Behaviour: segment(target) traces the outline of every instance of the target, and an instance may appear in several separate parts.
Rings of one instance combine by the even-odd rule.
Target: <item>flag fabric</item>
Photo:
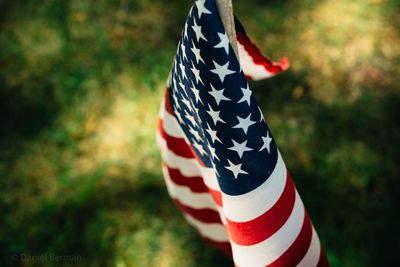
[[[157,139],[161,150],[164,176],[169,194],[188,222],[195,227],[204,239],[232,256],[236,266],[308,266],[327,266],[328,264],[317,234],[309,218],[271,133],[249,87],[248,80],[256,80],[272,76],[289,67],[286,58],[276,64],[263,56],[247,36],[241,24],[236,20],[239,60],[236,56],[230,44],[216,7],[215,0],[200,0],[195,2],[189,13],[179,44],[167,85],[166,93],[161,105],[158,122]]]

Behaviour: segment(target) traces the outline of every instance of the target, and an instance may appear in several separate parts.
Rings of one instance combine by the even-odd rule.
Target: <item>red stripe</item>
[[[258,48],[253,44],[247,36],[239,32],[237,32],[237,39],[239,43],[243,45],[246,51],[252,59],[255,64],[263,66],[267,71],[271,73],[276,74],[284,70],[288,69],[289,65],[289,62],[287,58],[282,58],[279,63],[275,62],[273,62],[262,54]]]
[[[203,237],[204,240],[212,246],[218,249],[223,251],[227,255],[232,257],[232,251],[231,246],[229,242],[221,242],[215,241],[205,237]]]
[[[247,74],[245,74],[245,76],[246,80],[251,81],[253,80],[253,77],[251,75]]]
[[[222,207],[222,195],[220,191],[214,190],[208,187],[208,190],[214,201],[218,206]]]
[[[192,176],[190,177],[184,176],[178,169],[170,168],[165,162],[164,165],[167,170],[169,174],[169,176],[174,183],[178,185],[183,186],[189,187],[192,192],[199,193],[204,193],[209,192],[207,187],[204,183],[202,177],[198,176]]]
[[[310,246],[312,237],[312,226],[309,218],[306,212],[303,221],[303,225],[299,234],[296,239],[286,251],[276,260],[272,263],[266,266],[271,267],[292,266],[296,266],[303,258],[306,254]]]
[[[176,154],[176,155],[187,158],[192,159],[194,158],[193,152],[184,139],[171,136],[166,133],[163,127],[163,120],[159,118],[158,121],[158,129],[161,136],[166,142],[167,148]]]
[[[217,223],[222,224],[220,218],[219,214],[217,211],[210,209],[205,208],[203,209],[197,209],[189,207],[185,205],[177,199],[173,197],[173,200],[177,207],[183,212],[204,223]]]
[[[174,116],[174,114],[172,106],[170,99],[170,90],[171,89],[167,88],[164,99],[165,99],[165,110],[170,114]]]
[[[227,219],[227,227],[230,237],[236,244],[248,246],[258,243],[268,238],[281,228],[287,220],[292,212],[294,205],[296,195],[294,186],[288,173],[287,175],[285,188],[282,194],[276,203],[268,210],[265,213],[254,219],[246,222],[234,222]]]
[[[329,263],[327,259],[326,254],[321,244],[320,256],[319,261],[317,267],[329,267]]]
[[[186,158],[191,159],[195,159],[198,164],[202,167],[205,167],[205,165],[191,146],[187,143],[185,139],[181,138],[178,138],[167,134],[163,126],[164,121],[160,118],[158,120],[158,126],[159,132],[161,136],[166,142],[167,147],[173,152],[177,155]]]
[[[208,187],[207,186],[204,182],[202,177],[200,176],[190,176],[192,177],[184,176],[178,169],[170,168],[167,163],[164,162],[164,165],[167,170],[169,174],[170,179],[177,185],[189,187],[189,189],[193,192],[200,193],[209,192],[212,197],[214,201],[218,206],[222,206],[222,195],[220,191],[214,190]]]

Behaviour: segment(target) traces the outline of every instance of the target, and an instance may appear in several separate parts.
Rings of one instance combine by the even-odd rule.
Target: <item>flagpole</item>
[[[232,1],[230,0],[216,0],[217,7],[223,24],[227,33],[228,37],[229,40],[235,53],[238,60],[239,60],[239,55],[237,45],[236,31],[235,29],[233,11],[232,5]]]

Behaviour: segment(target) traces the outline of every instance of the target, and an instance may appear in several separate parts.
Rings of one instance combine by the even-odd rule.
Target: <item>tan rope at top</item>
[[[232,1],[230,0],[216,0],[217,7],[223,24],[227,33],[228,37],[229,40],[238,59],[239,61],[239,56],[238,52],[237,43],[236,32],[234,22],[233,10],[232,5]]]

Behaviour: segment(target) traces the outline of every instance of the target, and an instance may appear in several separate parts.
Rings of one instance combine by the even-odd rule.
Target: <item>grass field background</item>
[[[187,225],[168,197],[161,175],[160,158],[155,141],[155,128],[158,109],[176,47],[191,1],[131,0],[74,0],[66,1],[46,0],[0,1],[0,266],[158,266],[162,267],[233,266],[229,260],[205,244],[193,229]],[[319,1],[313,0],[267,1],[255,0],[233,1],[234,9],[250,35],[263,51],[273,59],[286,56],[291,60],[291,69],[277,77],[251,85],[325,247],[332,266],[399,266],[400,236],[397,229],[400,224],[400,182],[398,178],[400,148],[400,1],[390,0]],[[80,261],[49,260],[49,255],[80,255]],[[46,259],[31,258],[45,254]]]

